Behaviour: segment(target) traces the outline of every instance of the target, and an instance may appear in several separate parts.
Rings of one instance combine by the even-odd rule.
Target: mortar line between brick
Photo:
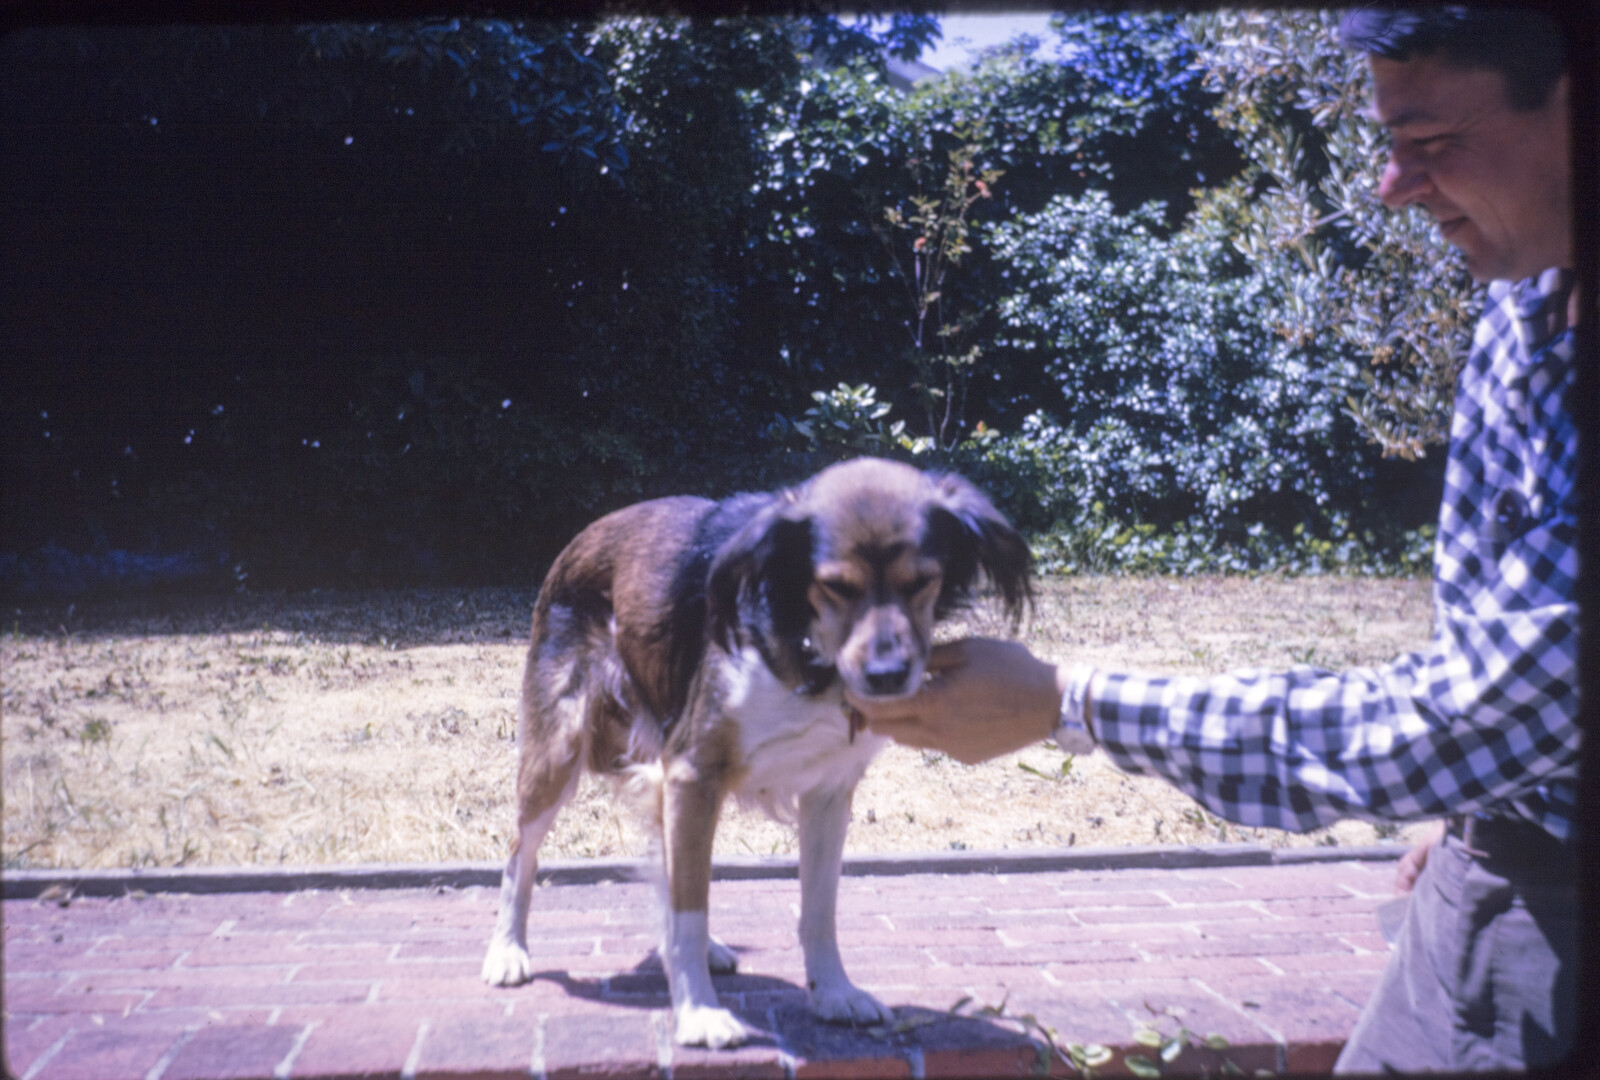
[[[169,1048],[162,1055],[146,1074],[144,1080],[159,1080],[184,1046],[195,1034],[198,1028],[191,1026],[184,1029]]]
[[[768,1027],[772,1033],[778,1053],[778,1061],[783,1073],[785,1080],[795,1080],[797,1069],[797,1060],[791,1049],[787,1044],[776,1018],[776,1006],[769,1006],[766,1012]]]
[[[1228,1009],[1246,1020],[1268,1035],[1278,1048],[1279,1063],[1286,1061],[1286,1040],[1283,1034],[1265,1023],[1257,1015],[1253,1015],[1251,1011],[1239,1008],[1228,997],[1212,987],[1201,978],[1191,976],[1188,981],[1217,1000]],[[1279,1072],[1285,1071],[1280,1067]]]
[[[275,1080],[286,1080],[290,1076],[293,1064],[313,1031],[322,1021],[314,1020],[305,1024],[295,1038],[285,1056],[275,1068],[273,1074]]]
[[[431,1021],[425,1018],[420,1021],[417,1032],[407,1058],[402,1068],[401,1073],[402,1080],[415,1080],[423,1044],[431,1025]]]
[[[78,1032],[79,1028],[74,1028],[59,1038],[39,1056],[23,1075],[21,1080],[33,1080],[48,1062],[60,1053],[70,1039]]]
[[[529,1073],[532,1080],[547,1080],[547,1068],[545,1056],[546,1037],[549,1014],[541,1012],[537,1015],[534,1027],[534,1043],[529,1062]]]

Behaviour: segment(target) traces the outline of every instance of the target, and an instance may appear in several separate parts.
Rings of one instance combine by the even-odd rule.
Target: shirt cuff
[[[1097,744],[1090,722],[1087,703],[1091,680],[1097,672],[1091,665],[1080,664],[1070,670],[1065,691],[1063,695],[1058,722],[1054,732],[1054,740],[1063,752],[1071,754],[1087,754],[1093,751]]]

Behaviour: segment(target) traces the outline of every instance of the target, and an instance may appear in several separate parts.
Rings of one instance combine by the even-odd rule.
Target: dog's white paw
[[[503,986],[516,986],[528,981],[532,975],[532,963],[525,947],[512,941],[494,940],[490,945],[481,969],[481,978],[490,985]]]
[[[872,995],[846,981],[830,986],[812,988],[811,995],[814,1010],[820,1018],[828,1022],[872,1025],[894,1022],[894,1012]]]
[[[749,1039],[751,1032],[733,1013],[720,1007],[687,1005],[676,1011],[676,1043],[688,1046],[704,1046],[711,1049],[739,1046]]]
[[[709,940],[707,953],[708,967],[711,973],[722,975],[736,973],[738,965],[738,957],[734,950],[713,935]]]

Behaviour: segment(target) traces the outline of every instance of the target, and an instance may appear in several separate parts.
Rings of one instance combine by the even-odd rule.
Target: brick
[[[360,981],[368,983],[393,978],[418,979],[478,979],[482,960],[475,958],[469,961],[415,961],[407,963],[391,961],[366,961],[351,963],[306,963],[293,968],[289,981],[295,983]]]
[[[1173,902],[1167,890],[1143,884],[1136,888],[1112,890],[1062,889],[1054,890],[1054,903],[1039,906],[1049,909],[1077,910],[1087,908],[1116,907],[1160,907],[1171,906]],[[1023,910],[1026,905],[1013,901],[1009,895],[1003,895],[994,906],[995,911]],[[1243,899],[1245,894],[1236,892],[1222,899]]]
[[[1261,910],[1246,903],[1226,905],[1219,904],[1155,909],[1137,909],[1107,908],[1074,912],[1075,917],[1087,925],[1123,925],[1145,923],[1165,924],[1178,923],[1204,924],[1210,922],[1231,922],[1243,920],[1261,921],[1263,917]]]
[[[1265,957],[1277,964],[1278,958],[1306,954],[1325,954],[1352,955],[1356,953],[1340,935],[1322,933],[1311,935],[1228,935],[1188,941],[1140,944],[1140,951],[1147,954],[1154,962],[1165,963],[1171,958],[1184,957],[1189,958],[1231,956]]]
[[[1190,980],[1180,984],[1149,989],[1131,988],[1107,992],[1108,999],[1127,1014],[1130,1022],[1129,1035],[1139,1026],[1152,1026],[1167,1035],[1175,1035],[1182,1026],[1198,1038],[1219,1034],[1234,1048],[1256,1045],[1276,1045],[1277,1034],[1273,1028],[1260,1022],[1259,1010],[1247,1010],[1233,1006],[1210,991],[1214,987],[1197,980]]]
[[[742,1008],[755,1015],[764,1015],[771,1009],[809,1009],[810,1005],[809,993],[797,986],[784,987],[744,993],[739,996]]]
[[[1279,900],[1264,900],[1261,905],[1271,916],[1279,918],[1319,918],[1331,915],[1364,915],[1370,920],[1369,925],[1375,924],[1375,902],[1364,898],[1349,896],[1331,896],[1313,899]]]
[[[479,1078],[515,1077],[522,1080],[528,1076],[538,1037],[538,1026],[535,1018],[473,1015],[446,1015],[430,1021],[428,1030],[422,1038],[416,1073],[417,1079],[470,1077]]]
[[[808,1008],[774,1009],[772,1021],[784,1047],[792,1057],[797,1080],[899,1080],[912,1076],[912,1069],[905,1049],[896,1039],[888,1039],[848,1026],[823,1023]],[[897,1011],[897,1019],[907,1015]]]
[[[944,986],[907,986],[861,985],[896,1010],[903,1008],[924,1008],[945,1013],[964,998],[989,1003],[1008,1001],[1019,1002],[1028,1000],[1043,987],[1037,986],[1018,987],[1007,981],[988,978],[976,977],[964,984]]]
[[[1260,1070],[1275,1074],[1278,1070],[1280,1048],[1276,1043],[1256,1041],[1248,1044],[1232,1045],[1219,1050],[1192,1043],[1184,1048],[1173,1061],[1162,1064],[1163,1074],[1169,1076],[1255,1075]],[[1158,1052],[1136,1045],[1123,1051],[1120,1063],[1125,1065],[1127,1056],[1134,1054],[1153,1060],[1158,1060]]]
[[[442,975],[436,978],[410,972],[396,973],[397,977],[384,978],[378,985],[377,1000],[384,1001],[468,1000],[484,1000],[505,996],[507,988],[490,986],[483,981],[475,969],[468,973]],[[337,986],[346,984],[332,983],[307,983],[306,986]]]
[[[1330,915],[1322,917],[1264,918],[1250,928],[1249,933],[1264,935],[1296,935],[1314,933],[1330,933],[1359,932],[1373,929],[1376,925],[1375,917],[1367,913],[1360,914]]]
[[[51,975],[40,974],[16,975],[6,968],[4,1001],[7,1012],[44,1013],[57,1011],[51,1002],[63,988],[69,985],[73,975],[69,974]]]
[[[76,969],[87,965],[87,948],[82,941],[64,941],[60,943],[22,943],[8,940],[5,945],[5,969],[7,974],[39,973],[52,974],[65,969]]]
[[[926,1017],[934,1022],[912,1028],[911,1037],[923,1054],[923,1074],[927,1077],[973,1077],[1031,1076],[1040,1060],[1040,1046],[1011,1026],[986,1018],[966,1016],[952,1017]]]
[[[1334,954],[1281,955],[1270,958],[1270,962],[1290,974],[1295,975],[1311,973],[1361,971],[1381,972],[1388,963],[1389,956],[1380,954],[1347,952]]]
[[[1290,1045],[1332,1041],[1342,1042],[1354,1027],[1359,1011],[1348,1002],[1327,990],[1295,985],[1264,984],[1252,987],[1247,993],[1238,993],[1236,997],[1257,1001],[1257,1022],[1271,1027]],[[1226,997],[1230,995],[1228,986],[1213,987]]]
[[[130,950],[102,952],[92,952],[76,961],[60,964],[57,970],[86,971],[141,970],[153,971],[169,969],[184,955],[184,951],[175,949],[149,950]]]
[[[70,1036],[61,1051],[51,1058],[36,1075],[36,1080],[103,1080],[108,1077],[143,1077],[184,1033],[179,1029],[162,1025],[152,1025],[142,1018],[140,1022],[108,1022],[103,1026],[85,1026]]]
[[[155,991],[145,1004],[146,1009],[192,1008],[197,1007],[226,1008],[257,1006],[281,1006],[315,1004],[356,1003],[365,1001],[369,992],[368,987],[357,984],[323,983],[319,984],[285,984],[227,985],[171,987]]]
[[[1290,1075],[1330,1074],[1348,1037],[1342,1037],[1337,1039],[1290,1045],[1286,1057],[1286,1070]]]
[[[184,957],[181,967],[191,969],[214,967],[248,968],[269,967],[282,968],[292,964],[333,958],[345,951],[302,947],[289,943],[278,945],[231,944],[224,942],[207,941]]]
[[[663,1032],[650,1012],[619,1010],[616,1016],[550,1016],[544,1025],[543,1058],[547,1080],[572,1080],[597,1073],[647,1077],[661,1077],[660,1056],[662,1037],[670,1038],[670,1027]]]
[[[923,1008],[940,1021],[886,1038],[820,1024],[810,1013],[794,929],[795,882],[720,882],[713,891],[713,930],[741,952],[741,974],[716,980],[724,1003],[759,1024],[778,1023],[783,1048],[763,1043],[727,1053],[671,1048],[675,1076],[719,1070],[776,1076],[789,1053],[797,1075],[908,1075],[914,1046],[927,1076],[973,1069],[1001,1075],[1017,1064],[1024,1044],[931,1039],[951,1029],[942,1014],[966,992],[1051,1024],[1067,1039],[1122,1047],[1112,1073],[1124,1071],[1135,1020],[1144,1008],[1191,1000],[1190,1029],[1206,1034],[1207,1008],[1234,1025],[1227,1051],[1187,1048],[1167,1073],[1221,1072],[1223,1056],[1246,1072],[1279,1064],[1273,1032],[1287,1010],[1314,1018],[1301,1032],[1288,1028],[1290,1066],[1321,1069],[1331,1062],[1378,977],[1386,951],[1376,934],[1372,907],[1389,893],[1392,866],[1310,864],[1269,867],[846,879],[840,890],[843,959],[859,983],[901,1010]],[[524,987],[494,990],[477,983],[477,969],[498,898],[492,889],[176,897],[74,903],[67,908],[10,902],[5,907],[7,1048],[35,1057],[78,1023],[103,1032],[138,1020],[143,1040],[183,1026],[258,1028],[268,1042],[318,1021],[295,1062],[296,1077],[369,1071],[397,1074],[424,1019],[536,1031],[540,1019],[557,1033],[581,1022],[602,1033],[665,1020],[667,1003],[655,943],[652,890],[644,885],[539,889],[531,943],[539,974]],[[597,1070],[659,1070],[661,1027],[633,1053],[591,1063]],[[436,1056],[437,1073],[460,1076],[505,1065]],[[526,1076],[532,1043],[509,1072]],[[1373,970],[1344,970],[1352,958],[1365,958]],[[88,959],[57,964],[62,947]],[[562,1065],[574,1072],[587,1066],[575,1052]],[[185,950],[182,972],[165,970]],[[383,1031],[359,1046],[357,1032]],[[276,1014],[276,1035],[263,1023]]]
[[[16,1077],[23,1075],[38,1057],[58,1040],[79,1028],[88,1026],[89,1022],[83,1017],[75,1015],[24,1016],[16,1013],[7,1013],[4,1024],[4,1060],[0,1065],[5,1076]]]
[[[1154,961],[1092,961],[1081,963],[1051,963],[1043,967],[1051,976],[1063,982],[1122,981],[1136,982],[1151,979],[1231,975],[1257,975],[1268,971],[1252,956],[1222,956],[1193,958],[1171,958]]]
[[[395,960],[470,959],[481,961],[488,944],[488,933],[470,938],[409,938],[384,949],[382,959],[386,959],[392,954]],[[587,955],[594,952],[596,938],[591,936],[556,940],[533,939],[528,942],[529,955],[534,957],[576,955]]]
[[[1379,931],[1374,930],[1365,932],[1346,932],[1337,936],[1358,951],[1387,955],[1392,951],[1392,947]]]
[[[176,953],[186,952],[208,944],[211,940],[208,934],[160,934],[162,935],[109,937],[99,939],[93,946],[91,955],[95,957],[106,957],[119,952],[130,952],[139,953],[157,951],[166,951]]]
[[[671,1046],[672,1080],[726,1080],[729,1076],[756,1080],[781,1080],[786,1076],[781,1049],[772,1037],[758,1037],[758,1039],[739,1047],[710,1050],[700,1047]],[[662,1016],[659,1022],[663,1028],[669,1029],[670,1017]]]
[[[959,967],[932,967],[908,968],[900,966],[891,969],[857,964],[850,970],[855,983],[865,988],[882,985],[936,987],[960,987],[980,982],[1020,986],[1040,985],[1044,977],[1033,967],[1007,965],[966,965]]]
[[[395,1013],[391,1008],[348,1007],[325,1019],[314,1028],[294,1062],[291,1076],[297,1080],[333,1080],[350,1076],[399,1075],[408,1059],[424,1017],[414,1013]]]
[[[999,947],[1001,943],[996,931],[989,929],[973,929],[929,927],[889,931],[881,928],[874,933],[848,938],[841,934],[839,940],[841,952],[847,960],[852,947],[866,947],[874,945],[891,945],[898,948],[907,947],[917,947],[935,944]]]
[[[1127,1014],[1107,1001],[1106,995],[1069,985],[1020,994],[1005,1002],[1006,1013],[1013,1015],[1032,1014],[1040,1024],[1055,1030],[1058,1043],[1063,1046],[1070,1043],[1114,1045],[1124,1043],[1130,1038],[1133,1026]],[[1000,997],[982,997],[976,1004],[997,1006],[1002,1002]],[[1188,989],[1182,982],[1175,981],[1170,985],[1176,989]]]
[[[120,1016],[148,1002],[148,992],[133,990],[97,990],[89,988],[77,989],[40,997],[13,996],[8,986],[7,1007],[26,1012],[112,1016]]]
[[[996,935],[1008,945],[1055,944],[1122,942],[1137,938],[1138,942],[1197,940],[1204,937],[1204,933],[1185,923],[1144,923],[1134,926],[1118,923],[1085,926],[1065,921],[1057,922],[1040,922],[1001,926]]]
[[[301,1033],[300,1029],[281,1026],[229,1026],[218,1025],[196,1032],[179,1050],[162,1075],[163,1080],[252,1080],[273,1075],[274,1070],[288,1055]]]
[[[1339,997],[1357,1009],[1364,1007],[1376,989],[1381,977],[1381,972],[1343,972],[1339,973],[1319,973],[1314,980],[1316,985]]]
[[[1060,948],[1020,947],[982,948],[970,946],[952,946],[930,945],[924,951],[928,958],[936,964],[957,966],[972,965],[1000,966],[1013,965],[1036,966],[1050,961],[1075,962],[1118,960],[1136,961],[1142,959],[1130,944],[1104,941],[1075,944]]]

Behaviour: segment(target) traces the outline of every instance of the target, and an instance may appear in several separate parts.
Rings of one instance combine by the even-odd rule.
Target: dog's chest
[[[837,684],[817,696],[804,696],[780,683],[752,649],[726,659],[721,676],[721,705],[724,716],[735,724],[741,761],[746,771],[738,793],[762,800],[784,800],[809,790],[853,786],[887,739],[858,730],[852,739],[850,723],[844,712],[842,693]]]

